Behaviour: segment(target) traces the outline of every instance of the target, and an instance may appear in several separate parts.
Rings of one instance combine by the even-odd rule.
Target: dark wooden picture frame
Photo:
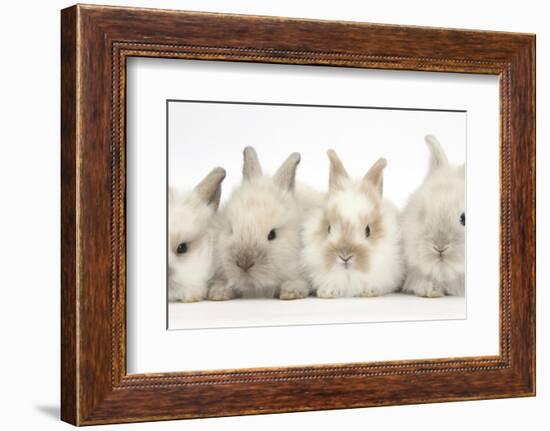
[[[61,31],[61,140],[62,240],[61,419],[76,425],[315,410],[535,395],[535,35],[443,29],[156,10],[78,5],[62,10]],[[132,56],[312,65],[401,70],[455,72],[498,75],[500,79],[500,354],[496,356],[256,369],[146,374],[126,374],[125,160],[126,148],[125,128],[126,60]]]

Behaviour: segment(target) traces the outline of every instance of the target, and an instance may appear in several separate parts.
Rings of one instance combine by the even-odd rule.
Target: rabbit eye
[[[183,242],[178,245],[176,252],[178,255],[186,253],[188,249],[187,243]]]
[[[370,237],[371,231],[370,227],[371,226],[367,225],[365,231],[366,238]]]
[[[269,233],[267,239],[270,241],[274,240],[276,237],[276,233],[275,229],[271,229]]]
[[[465,226],[465,213],[462,213],[460,217],[460,222],[462,226]]]
[[[331,226],[329,223],[327,231],[330,235],[331,231]]]

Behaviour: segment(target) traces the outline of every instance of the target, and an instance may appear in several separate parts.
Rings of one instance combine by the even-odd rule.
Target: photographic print
[[[194,100],[170,100],[166,101],[168,170],[167,271],[168,329],[177,329],[460,319],[466,318],[465,284],[466,220],[465,195],[466,111],[399,107],[345,106]]]

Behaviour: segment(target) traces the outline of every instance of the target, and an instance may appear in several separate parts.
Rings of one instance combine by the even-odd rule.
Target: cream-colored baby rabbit
[[[219,266],[219,272],[209,291],[209,300],[225,300],[240,296],[263,297],[278,297],[282,299],[294,299],[306,297],[309,293],[309,287],[301,272],[299,260],[301,246],[300,227],[303,211],[294,193],[296,170],[301,158],[298,153],[291,154],[272,177],[263,174],[256,152],[251,146],[244,149],[243,178],[241,185],[235,190],[219,213],[216,236],[216,259]]]
[[[442,147],[435,137],[428,135],[425,139],[431,154],[429,173],[421,186],[413,193],[403,213],[404,254],[406,259],[407,275],[403,290],[420,296],[435,297],[446,295],[464,295],[465,249],[465,165],[455,166],[450,164]]]
[[[334,150],[329,150],[330,169],[329,192],[323,208],[311,211],[304,223],[302,260],[308,275],[318,297],[326,298],[382,295],[400,289],[404,276],[404,268],[400,240],[399,216],[396,207],[382,197],[383,171],[386,165],[386,159],[379,159],[361,180],[351,179]]]
[[[177,301],[190,302],[199,301],[206,298],[209,281],[214,273],[213,258],[213,233],[211,225],[214,215],[219,205],[221,194],[221,184],[225,177],[226,173],[222,167],[216,167],[189,193],[183,194],[171,189],[169,195],[169,252],[168,296],[170,301]]]

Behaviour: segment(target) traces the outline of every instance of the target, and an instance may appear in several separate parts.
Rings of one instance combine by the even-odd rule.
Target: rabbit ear
[[[333,149],[328,149],[327,154],[330,162],[329,183],[329,190],[332,191],[340,189],[343,187],[345,180],[349,178],[349,176],[341,161],[336,153]]]
[[[380,158],[375,162],[363,178],[363,182],[371,185],[375,187],[378,192],[380,196],[382,196],[383,190],[383,169],[387,166],[387,162],[385,158]]]
[[[297,167],[300,162],[301,158],[300,154],[296,152],[290,155],[283,163],[276,172],[273,177],[275,183],[279,185],[282,189],[291,191],[294,190],[295,184],[295,180]]]
[[[446,155],[441,145],[437,139],[432,135],[426,135],[425,140],[429,148],[431,155],[430,163],[430,167],[429,171],[430,173],[440,168],[448,165],[448,160]]]
[[[213,205],[216,210],[219,205],[221,194],[221,184],[226,175],[226,171],[220,167],[216,167],[195,187],[194,191],[203,202],[207,205]]]
[[[248,180],[262,176],[262,171],[257,154],[254,148],[248,145],[243,152],[243,179]]]

